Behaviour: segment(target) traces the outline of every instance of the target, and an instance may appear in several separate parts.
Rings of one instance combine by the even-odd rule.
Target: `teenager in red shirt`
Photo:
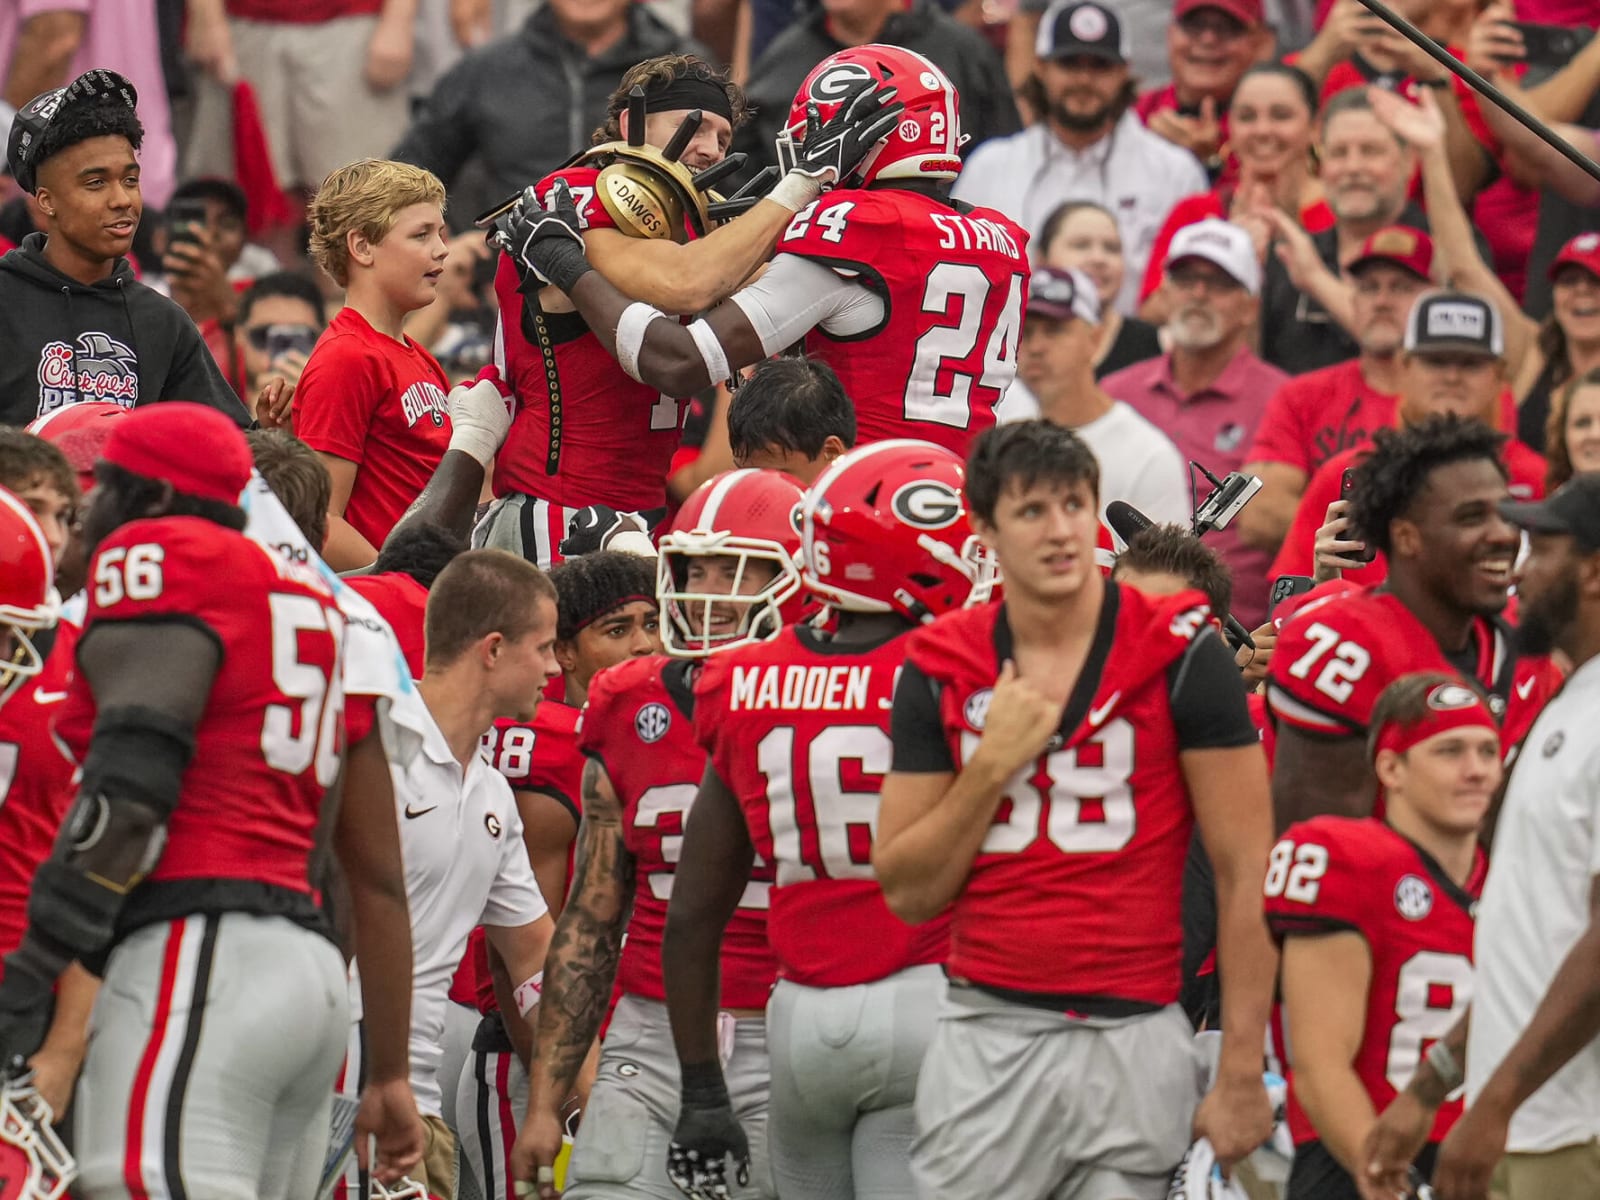
[[[310,207],[311,250],[314,260],[346,289],[346,306],[323,332],[301,376],[293,401],[294,434],[318,452],[334,481],[324,559],[341,572],[373,563],[377,547],[427,483],[449,443],[448,379],[432,355],[402,332],[405,315],[433,303],[447,253],[443,184],[432,174],[409,164],[365,159],[331,173]]]

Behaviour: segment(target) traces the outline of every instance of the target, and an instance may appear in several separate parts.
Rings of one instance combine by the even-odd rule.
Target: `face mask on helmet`
[[[959,97],[953,84],[930,59],[901,47],[874,44],[842,50],[820,63],[804,80],[792,104],[787,123],[776,139],[778,160],[785,172],[797,162],[797,149],[806,135],[808,103],[815,104],[822,123],[838,112],[845,98],[864,81],[883,81],[896,88],[896,100],[906,107],[896,128],[839,187],[864,187],[879,179],[953,180],[961,171],[960,148],[969,140],[960,133]]]
[[[701,657],[737,646],[768,640],[799,617],[800,576],[795,561],[799,543],[797,516],[803,494],[798,482],[779,472],[748,469],[722,473],[701,486],[688,500],[659,542],[657,592],[662,606],[661,637],[668,653],[680,657]]]
[[[964,607],[974,607],[986,604],[997,598],[1003,582],[998,560],[993,551],[975,534],[968,538],[961,555],[970,564],[974,579],[973,588]]]
[[[387,1186],[379,1182],[375,1176],[370,1179],[369,1200],[434,1200],[423,1185],[408,1177],[403,1177],[395,1183]]]
[[[0,1082],[0,1200],[60,1200],[77,1175],[77,1165],[51,1125],[52,1114],[31,1085],[31,1076]]]

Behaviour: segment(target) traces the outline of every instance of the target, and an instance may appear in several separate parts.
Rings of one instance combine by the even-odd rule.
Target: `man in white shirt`
[[[1194,155],[1146,129],[1132,110],[1137,88],[1128,64],[1129,46],[1124,23],[1114,10],[1092,0],[1054,0],[1039,21],[1033,72],[1021,92],[1040,117],[1032,126],[1010,137],[988,141],[970,153],[952,192],[956,199],[1002,211],[1037,236],[1050,212],[1067,200],[1092,200],[1113,212],[1125,247],[1126,273],[1116,306],[1131,316],[1155,238],[1178,199],[1209,189],[1206,173]]]
[[[1119,499],[1135,507],[1157,524],[1173,523],[1188,528],[1192,515],[1185,462],[1173,442],[1128,404],[1107,396],[1094,378],[1094,350],[1097,340],[1100,304],[1093,282],[1080,270],[1039,267],[1032,274],[1019,353],[1017,378],[996,409],[1001,422],[1041,417],[1073,430],[1091,449],[1100,466],[1101,516],[1107,503]]]
[[[437,1077],[449,986],[472,928],[481,923],[508,970],[517,1009],[526,1021],[536,1005],[553,924],[531,869],[513,791],[481,751],[480,740],[498,717],[531,721],[546,683],[561,673],[553,651],[557,628],[556,593],[548,578],[530,563],[500,550],[475,550],[460,555],[440,573],[430,590],[425,623],[426,666],[417,691],[426,710],[421,751],[393,773],[412,930],[414,964],[410,1049],[412,1087],[429,1134],[423,1164],[428,1194],[449,1200],[455,1195],[455,1139],[442,1120],[441,1080]]]
[[[1501,503],[1502,515],[1531,534],[1530,549],[1519,580],[1519,649],[1531,655],[1559,649],[1573,662],[1573,673],[1535,722],[1516,756],[1495,831],[1492,860],[1476,918],[1474,995],[1465,1038],[1466,1111],[1441,1144],[1432,1180],[1438,1200],[1484,1200],[1492,1183],[1502,1200],[1537,1200],[1600,1196],[1600,741],[1594,736],[1600,705],[1600,472],[1576,477],[1542,503]],[[1420,1147],[1434,1104],[1462,1081],[1460,1027],[1431,1048],[1411,1084],[1385,1113],[1368,1141],[1369,1177],[1362,1184],[1368,1195],[1393,1195],[1408,1146]]]

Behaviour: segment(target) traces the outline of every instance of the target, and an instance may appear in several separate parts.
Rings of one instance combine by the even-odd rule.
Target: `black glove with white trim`
[[[731,1195],[727,1176],[727,1160],[732,1156],[737,1184],[742,1188],[749,1183],[750,1159],[748,1140],[733,1113],[720,1065],[714,1062],[684,1065],[679,1119],[669,1149],[668,1176],[677,1188],[692,1200],[728,1200]]]
[[[525,278],[530,276],[541,286],[548,284],[567,292],[592,268],[587,260],[576,205],[564,180],[557,179],[548,194],[548,208],[541,205],[532,186],[528,187],[519,201],[496,219],[489,237],[490,244],[508,253],[523,271]]]
[[[829,185],[841,185],[895,128],[906,107],[894,101],[896,89],[867,80],[852,89],[836,113],[825,122],[821,121],[816,103],[807,101],[806,129],[802,142],[796,149],[793,169]]]

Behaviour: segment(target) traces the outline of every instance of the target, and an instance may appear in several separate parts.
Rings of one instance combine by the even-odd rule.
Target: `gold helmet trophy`
[[[780,174],[776,167],[767,167],[731,196],[724,198],[710,188],[742,169],[747,156],[739,152],[696,174],[680,160],[704,120],[700,109],[689,111],[665,147],[658,149],[645,143],[646,99],[643,87],[635,85],[628,94],[626,140],[615,140],[588,148],[562,166],[587,165],[600,167],[596,185],[598,198],[621,232],[638,238],[668,238],[679,243],[703,236],[717,225],[749,209],[765,195]],[[474,221],[478,227],[489,227],[501,215],[524,199],[526,192],[515,195]]]

